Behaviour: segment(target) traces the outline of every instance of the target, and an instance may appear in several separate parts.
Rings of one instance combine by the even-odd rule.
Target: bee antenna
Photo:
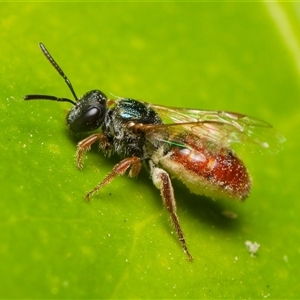
[[[24,96],[23,100],[47,100],[63,102],[68,102],[74,105],[77,103],[69,99],[65,98],[60,98],[55,96],[47,95],[31,94],[33,95],[28,95]]]
[[[39,45],[43,53],[46,57],[48,60],[57,71],[64,79],[69,88],[73,95],[76,101],[78,101],[78,97],[77,97],[75,92],[70,81],[59,66],[50,54],[46,48],[43,43],[40,42]]]

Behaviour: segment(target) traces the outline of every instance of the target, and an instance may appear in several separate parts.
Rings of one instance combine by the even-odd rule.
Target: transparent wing
[[[224,111],[216,111],[192,109],[169,107],[145,103],[159,114],[165,125],[146,125],[145,130],[150,130],[153,137],[159,140],[164,140],[166,129],[168,127],[168,134],[176,134],[184,131],[189,132],[214,143],[219,146],[230,147],[234,144],[238,144],[251,149],[267,149],[272,152],[276,152],[282,149],[282,144],[286,139],[269,124],[259,119],[247,116],[242,114]]]

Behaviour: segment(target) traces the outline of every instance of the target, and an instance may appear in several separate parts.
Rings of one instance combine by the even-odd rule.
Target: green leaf
[[[300,297],[299,272],[300,205],[299,198],[299,98],[300,44],[299,3],[162,2],[76,2],[32,3],[0,3],[1,28],[0,105],[1,144],[0,259],[0,298],[296,298]],[[253,177],[253,190],[248,200],[243,204],[222,200],[215,201],[191,194],[180,181],[173,181],[181,225],[194,261],[187,261],[161,202],[159,192],[152,184],[145,169],[136,179],[118,178],[95,196],[88,205],[82,197],[101,180],[119,160],[116,156],[108,160],[94,147],[88,154],[82,171],[77,170],[74,161],[77,140],[70,135],[65,125],[65,116],[70,104],[47,101],[22,101],[25,94],[46,94],[64,97],[72,96],[65,83],[41,53],[37,42],[43,42],[72,82],[78,95],[93,89],[100,89],[106,93],[171,106],[234,111],[254,116],[273,124],[286,138],[285,149],[276,155],[246,152],[240,153]],[[246,241],[257,242],[261,246],[252,257],[245,245]]]

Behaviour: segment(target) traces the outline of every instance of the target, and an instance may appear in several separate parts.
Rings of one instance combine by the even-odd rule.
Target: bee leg
[[[83,165],[83,160],[85,152],[89,151],[91,147],[91,145],[97,141],[99,141],[99,148],[103,150],[107,150],[110,148],[110,144],[107,139],[102,133],[97,133],[99,134],[93,134],[89,136],[83,140],[78,143],[77,148],[76,157],[77,167],[80,169],[82,169]]]
[[[93,189],[89,192],[87,194],[85,197],[86,200],[89,201],[90,197],[95,193],[101,188],[108,184],[116,177],[122,175],[130,168],[129,174],[130,178],[136,176],[139,172],[141,168],[141,161],[139,157],[133,156],[134,157],[130,157],[126,158],[120,162],[116,165],[114,167],[110,174],[109,174]]]
[[[187,254],[189,260],[192,262],[193,258],[189,252],[184,238],[182,230],[180,226],[179,219],[176,213],[176,203],[175,199],[172,185],[169,174],[164,170],[155,166],[151,161],[150,164],[152,180],[155,186],[160,190],[161,194],[164,204],[170,215],[171,220],[176,232],[184,252]]]

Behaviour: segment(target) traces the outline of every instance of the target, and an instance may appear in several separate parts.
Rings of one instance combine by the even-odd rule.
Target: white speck
[[[288,259],[287,255],[285,255],[284,254],[283,259],[286,263],[288,263]]]
[[[266,148],[270,148],[269,144],[266,142],[265,142],[261,143],[261,145],[262,147],[268,149]]]
[[[256,242],[246,241],[245,244],[252,257],[254,257],[254,256],[258,250],[260,246],[261,245]]]
[[[109,232],[107,235],[109,238],[111,236]]]

